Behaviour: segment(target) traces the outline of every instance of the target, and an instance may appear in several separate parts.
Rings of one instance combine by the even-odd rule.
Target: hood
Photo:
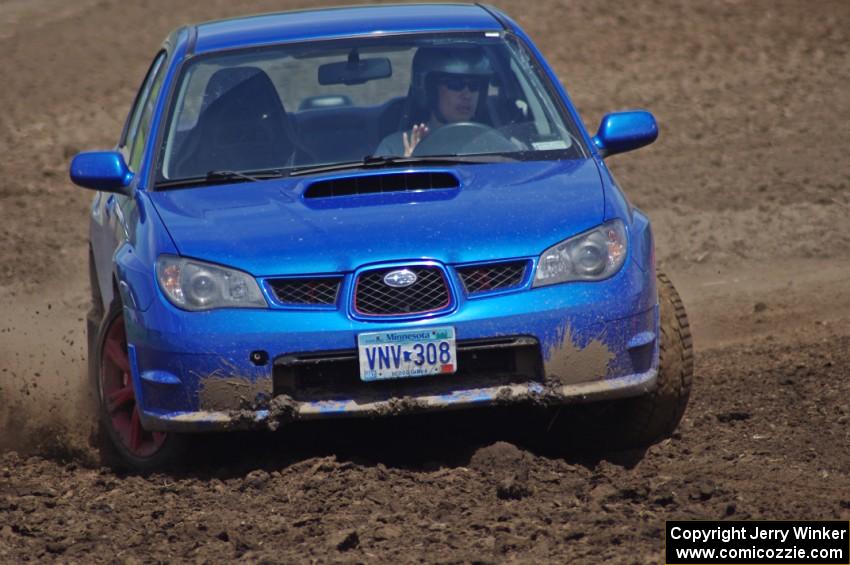
[[[316,181],[398,173],[400,169],[363,172],[359,170],[340,174],[159,191],[148,193],[181,255],[235,267],[257,276],[348,272],[368,263],[431,258],[448,264],[536,256],[553,244],[603,222],[604,200],[599,173],[593,160],[575,160],[467,165],[438,169],[458,177],[458,189],[434,190],[306,199],[303,192]],[[421,166],[404,171],[422,171]]]

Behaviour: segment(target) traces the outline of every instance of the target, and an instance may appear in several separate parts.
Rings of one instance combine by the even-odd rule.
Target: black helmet
[[[439,77],[447,75],[460,75],[478,77],[486,84],[494,73],[490,61],[480,46],[468,43],[458,43],[438,46],[421,47],[413,57],[412,66],[411,98],[416,109],[421,112],[428,111],[436,107],[436,82]]]

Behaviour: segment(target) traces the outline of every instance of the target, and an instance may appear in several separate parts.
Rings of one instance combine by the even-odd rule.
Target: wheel
[[[104,465],[119,468],[127,467],[139,471],[149,471],[162,468],[177,462],[183,449],[183,437],[175,434],[145,430],[141,423],[131,373],[123,311],[120,301],[117,297],[101,326],[98,336],[93,375],[98,392],[99,428],[97,443]]]
[[[660,313],[659,336],[660,359],[656,389],[652,393],[623,401],[623,420],[627,425],[621,436],[626,445],[637,447],[651,444],[669,436],[677,427],[684,413],[689,400],[693,375],[693,347],[689,325],[683,302],[671,281],[664,272],[658,272],[657,277]]]
[[[690,396],[693,374],[693,347],[687,316],[681,298],[666,274],[658,272],[657,277],[660,315],[659,332],[660,359],[656,387],[651,393],[636,397],[607,402],[579,406],[571,413],[557,418],[552,431],[560,437],[559,441],[567,439],[572,446],[591,449],[625,449],[646,447],[669,436],[677,427],[685,411]]]
[[[496,129],[478,122],[456,122],[441,126],[421,140],[413,152],[413,156],[444,155],[449,155],[475,153],[510,152],[519,149],[513,143]]]

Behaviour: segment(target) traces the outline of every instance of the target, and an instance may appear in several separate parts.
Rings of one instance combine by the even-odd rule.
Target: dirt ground
[[[206,437],[197,444],[193,464],[181,473],[121,476],[95,466],[87,441],[91,410],[84,390],[87,210],[92,194],[67,182],[68,159],[78,151],[112,146],[143,74],[164,34],[181,23],[307,4],[277,0],[232,2],[0,0],[0,424],[0,561],[136,562],[443,562],[653,563],[661,561],[662,533],[666,519],[850,519],[850,158],[850,1],[794,1],[496,2],[524,26],[560,75],[591,131],[606,111],[634,107],[651,108],[660,123],[661,137],[649,148],[608,160],[628,196],[654,219],[659,258],[684,298],[691,319],[697,356],[692,402],[674,436],[640,453],[544,453],[527,445],[516,435],[518,410],[289,427],[278,433]]]

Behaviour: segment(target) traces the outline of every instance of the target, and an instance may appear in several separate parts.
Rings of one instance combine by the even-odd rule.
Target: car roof
[[[192,52],[199,53],[295,41],[418,32],[474,31],[501,30],[503,26],[491,10],[478,5],[477,4],[414,4],[344,7],[284,12],[249,16],[201,23],[195,27],[196,34]]]

